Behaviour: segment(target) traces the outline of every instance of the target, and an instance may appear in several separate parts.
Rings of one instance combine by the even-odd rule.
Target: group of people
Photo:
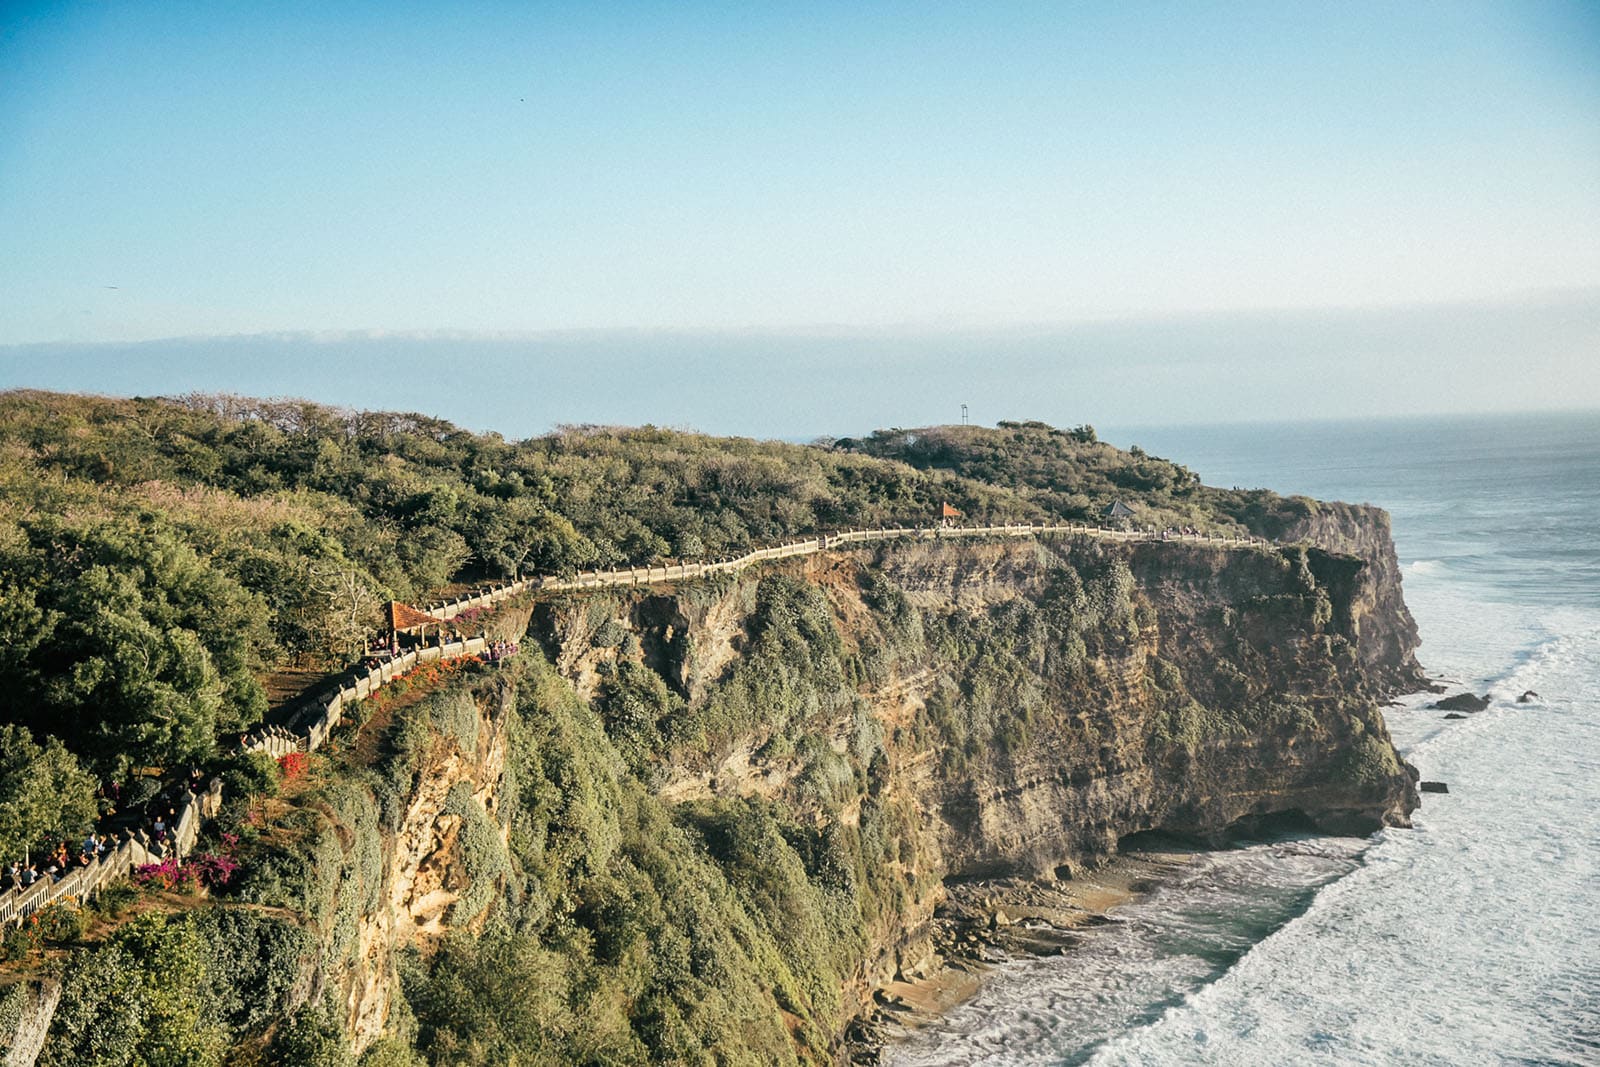
[[[453,629],[447,634],[442,628],[436,632],[425,636],[395,632],[377,636],[369,640],[362,662],[363,666],[369,669],[379,667],[385,662],[400,655],[403,649],[438,647],[451,643],[460,643],[464,638],[459,630]]]
[[[124,814],[120,819],[117,806],[121,799],[122,789],[115,785],[100,791],[107,819],[113,819],[122,824],[120,828],[104,832],[92,831],[79,843],[62,840],[40,859],[28,861],[14,860],[6,866],[0,885],[2,891],[23,891],[45,878],[59,882],[75,869],[91,866],[114,852],[141,830],[153,846],[165,846],[177,831],[178,809],[183,789],[194,794],[204,787],[204,776],[199,768],[191,768],[187,778],[159,794],[143,805],[131,819]]]
[[[89,866],[98,862],[121,844],[124,835],[120,832],[112,836],[103,836],[92,831],[76,848],[71,841],[62,841],[41,860],[26,862],[14,859],[5,870],[5,890],[25,890],[44,878],[59,882],[74,869]]]
[[[1201,532],[1198,528],[1191,526],[1185,526],[1181,527],[1169,527],[1161,531],[1161,537],[1163,541],[1173,537],[1190,536],[1200,536]]]
[[[497,641],[490,644],[482,654],[485,661],[493,663],[510,657],[516,654],[518,650],[517,642],[507,641]]]

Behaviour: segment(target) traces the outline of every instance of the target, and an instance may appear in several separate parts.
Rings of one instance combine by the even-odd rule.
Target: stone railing
[[[28,888],[15,888],[0,895],[0,926],[20,922],[50,904],[68,900],[81,905],[112,881],[129,875],[137,867],[158,863],[170,856],[184,857],[194,846],[203,820],[214,818],[220,809],[222,800],[222,782],[214,778],[202,793],[185,793],[167,842],[156,843],[141,829],[103,856],[85,866],[75,867],[58,880],[46,874]]]
[[[1136,541],[1205,544],[1234,548],[1266,546],[1273,543],[1263,538],[1200,534],[1183,534],[1146,529],[1128,530],[1080,524],[1013,524],[1005,525],[925,527],[904,527],[850,530],[803,539],[753,551],[740,557],[708,562],[584,571],[567,580],[554,577],[524,580],[502,588],[501,598],[532,588],[542,591],[562,591],[617,586],[633,586],[694,578],[738,570],[760,562],[815,553],[848,544],[901,539],[935,540],[956,537],[1025,537],[1059,535],[1079,536],[1119,542]]]

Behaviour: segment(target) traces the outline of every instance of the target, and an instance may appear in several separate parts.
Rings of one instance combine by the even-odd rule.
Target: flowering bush
[[[0,960],[10,961],[20,959],[42,948],[46,942],[64,942],[75,941],[83,935],[88,923],[87,916],[79,909],[63,903],[55,903],[46,906],[33,913],[16,928],[6,931],[0,939]]]
[[[470,669],[477,661],[468,657],[430,663],[415,668],[393,679],[369,699],[375,708],[385,708],[417,687],[431,687],[464,670]]]
[[[310,759],[306,753],[292,752],[279,757],[277,761],[282,773],[283,782],[292,782],[302,777],[308,768]]]
[[[196,853],[184,861],[172,855],[158,863],[135,867],[131,877],[137,884],[166,891],[196,892],[228,885],[239,869],[239,863],[228,854]]]
[[[86,917],[80,909],[63,903],[55,903],[42,908],[30,917],[30,923],[44,941],[72,941],[81,936],[87,925]]]

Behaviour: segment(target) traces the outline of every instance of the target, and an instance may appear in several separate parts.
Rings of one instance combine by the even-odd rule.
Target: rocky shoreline
[[[1123,852],[1098,867],[1067,880],[982,879],[952,883],[928,928],[929,952],[921,962],[877,991],[874,1011],[854,1021],[847,1036],[847,1061],[859,1067],[877,1067],[885,1050],[974,997],[990,970],[1012,959],[1063,955],[1082,943],[1085,930],[1118,922],[1112,910],[1142,899],[1192,861],[1196,852],[1175,842],[1161,842]]]

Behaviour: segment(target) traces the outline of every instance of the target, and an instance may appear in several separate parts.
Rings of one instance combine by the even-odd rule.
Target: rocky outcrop
[[[1275,522],[1256,532],[1286,542],[1305,541],[1331,553],[1356,557],[1363,565],[1353,578],[1350,601],[1355,641],[1363,666],[1373,681],[1395,693],[1420,691],[1431,687],[1414,655],[1421,642],[1415,621],[1403,599],[1401,570],[1395,550],[1388,513],[1379,507],[1293,498],[1299,514],[1286,522]]]
[[[1397,759],[1377,704],[1415,683],[1415,630],[1404,610],[1380,512],[1341,509],[1310,545],[1246,548],[1071,538],[903,541],[825,551],[683,584],[559,593],[539,600],[528,615],[528,646],[542,648],[562,689],[611,736],[653,802],[688,815],[743,797],[782,812],[796,847],[811,848],[843,827],[877,867],[854,875],[861,929],[838,1010],[805,1023],[832,1026],[872,1010],[878,989],[939,965],[935,913],[954,879],[1069,879],[1116,854],[1125,838],[1152,830],[1217,842],[1235,828],[1286,817],[1344,834],[1403,824],[1417,803],[1415,776]],[[509,682],[479,690],[472,728],[428,747],[392,820],[371,885],[349,886],[368,900],[326,977],[361,1048],[386,1028],[400,950],[483,921],[460,904],[473,889],[461,803],[497,825],[506,766],[502,720],[513,714]],[[652,676],[659,721],[639,720],[638,702],[607,705],[619,680]],[[801,653],[763,648],[762,626],[826,634]],[[753,715],[695,716],[727,699],[736,689]],[[742,668],[766,655],[761,684],[739,681]],[[662,748],[626,750],[644,728]]]
[[[0,1063],[4,1067],[32,1067],[43,1049],[62,990],[61,983],[53,979],[44,979],[37,983],[25,982],[0,990],[0,1050],[5,1054]]]
[[[394,800],[393,824],[387,827],[360,796],[333,811],[342,855],[331,922],[322,931],[321,963],[312,983],[312,1000],[327,994],[340,1008],[359,1054],[390,1024],[390,1009],[398,988],[399,954],[413,948],[426,951],[450,930],[477,930],[495,894],[480,886],[470,914],[463,914],[462,902],[473,894],[474,878],[464,840],[470,819],[495,828],[503,843],[506,831],[497,816],[506,775],[507,717],[512,714],[513,686],[496,681],[434,695],[428,708],[435,731],[417,749],[408,789]]]

